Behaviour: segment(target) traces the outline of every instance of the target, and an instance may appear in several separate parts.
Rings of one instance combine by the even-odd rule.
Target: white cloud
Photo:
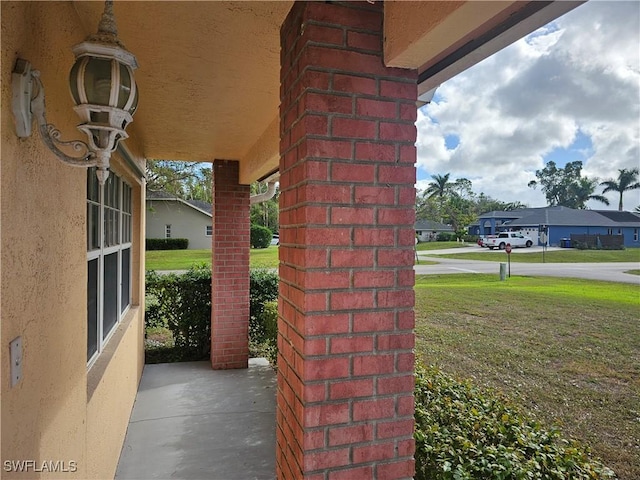
[[[418,168],[429,174],[451,173],[453,178],[466,177],[473,181],[474,189],[504,201],[521,201],[537,207],[546,203],[543,194],[527,187],[536,170],[544,166],[546,156],[556,149],[568,149],[580,133],[589,137],[592,147],[584,151],[584,175],[603,179],[616,176],[618,169],[640,167],[640,22],[640,3],[590,1],[442,85],[438,90],[435,101],[422,109],[418,116]],[[458,136],[460,142],[455,148],[447,149],[444,138],[448,135]],[[625,201],[629,209],[636,205]]]

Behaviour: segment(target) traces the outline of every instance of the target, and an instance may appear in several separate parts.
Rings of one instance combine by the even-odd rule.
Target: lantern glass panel
[[[123,110],[130,97],[131,93],[131,72],[127,66],[123,64],[120,64],[120,82],[118,100],[117,107]]]
[[[110,99],[112,80],[112,73],[111,60],[92,57],[88,60],[85,72],[84,85],[89,105],[90,104],[105,106],[110,106]]]
[[[81,103],[78,88],[78,77],[80,68],[83,62],[84,58],[79,58],[74,64],[70,72],[69,81],[71,93],[75,104],[77,105]]]

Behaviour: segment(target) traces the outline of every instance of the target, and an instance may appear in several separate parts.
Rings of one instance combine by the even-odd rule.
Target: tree
[[[607,205],[610,205],[608,199],[602,195],[594,194],[595,191],[598,185],[598,181],[594,179],[584,178],[580,178],[579,180],[570,186],[570,201],[574,204],[566,205],[572,208],[581,209],[586,209],[586,204],[589,200],[593,200],[601,202]]]
[[[640,188],[640,182],[638,182],[638,176],[640,171],[637,167],[633,169],[619,169],[618,180],[610,179],[599,184],[605,187],[602,193],[605,194],[609,192],[619,192],[619,199],[618,210],[623,211],[623,196],[624,192]]]
[[[448,174],[442,175],[437,174],[430,176],[433,180],[428,186],[425,192],[430,198],[437,197],[441,200],[451,189],[453,184],[449,181],[450,177],[450,173],[446,173]]]
[[[539,184],[545,195],[548,205],[552,206],[559,205],[579,209],[585,209],[587,200],[595,200],[608,204],[608,200],[601,195],[594,194],[597,184],[597,180],[581,176],[582,166],[582,161],[568,162],[564,168],[558,168],[554,161],[549,161],[542,170],[537,170],[535,174],[538,180],[534,180],[528,183],[528,187],[536,189]]]
[[[147,189],[155,191],[164,191],[172,194],[179,198],[186,198],[185,184],[189,181],[197,178],[200,165],[198,162],[187,162],[163,160],[148,160],[146,167]]]

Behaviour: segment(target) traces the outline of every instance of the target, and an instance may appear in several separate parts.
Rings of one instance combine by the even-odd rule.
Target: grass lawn
[[[544,252],[545,263],[595,263],[618,262],[640,262],[640,248],[633,248],[624,250],[585,250],[567,249],[550,251]],[[505,262],[508,256],[504,251],[483,249],[478,246],[478,252],[446,254],[446,255],[433,255],[446,258]],[[511,257],[511,261],[521,263],[542,263],[542,251],[530,253],[523,249],[517,249],[517,253],[512,253]]]
[[[461,243],[453,241],[441,242],[433,241],[435,242],[421,242],[416,245],[416,249],[419,251],[424,251],[444,249],[457,248],[466,247],[475,245],[476,244],[465,243]]]
[[[211,266],[211,250],[165,250],[161,251],[146,251],[146,270],[185,270],[190,268],[193,264],[205,263]],[[250,254],[250,268],[278,268],[278,246],[271,246],[265,249],[251,249]]]
[[[416,277],[416,352],[426,363],[438,365],[443,371],[465,378],[472,378],[477,384],[494,387],[511,395],[528,412],[548,425],[558,424],[564,434],[584,443],[623,479],[640,479],[640,323],[637,318],[640,307],[640,293],[637,286],[631,285],[571,279],[524,277],[513,277],[506,283],[488,275],[430,275]]]

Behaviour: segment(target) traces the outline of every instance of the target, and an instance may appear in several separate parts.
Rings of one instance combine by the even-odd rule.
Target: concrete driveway
[[[640,262],[598,263],[521,263],[511,262],[511,274],[523,276],[548,276],[578,278],[636,284],[640,286],[640,276],[624,273],[629,270],[640,269]],[[474,246],[454,249],[418,252],[420,260],[437,261],[437,265],[418,265],[414,267],[416,274],[442,274],[465,273],[499,274],[499,263],[507,263],[507,254],[502,251],[494,250],[491,254],[496,256],[500,261],[485,261],[452,259],[429,256],[441,254],[470,252],[487,251]],[[527,249],[514,249],[511,255],[517,255],[523,253],[538,253],[542,255],[542,247],[534,247]],[[551,247],[547,251],[560,249]]]

